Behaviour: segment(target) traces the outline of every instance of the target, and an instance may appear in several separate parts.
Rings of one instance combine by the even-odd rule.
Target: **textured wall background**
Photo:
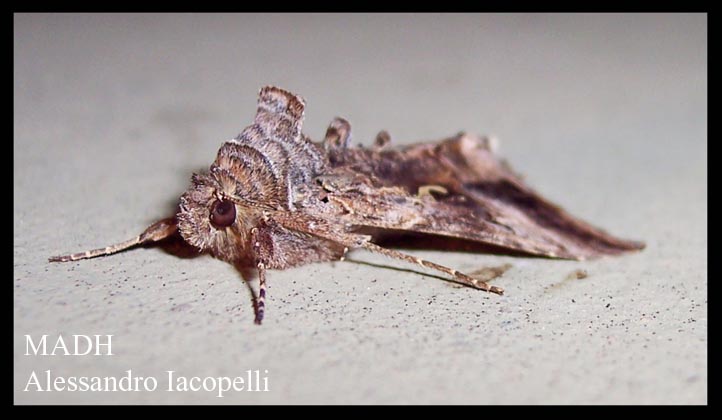
[[[18,15],[14,19],[14,273],[15,403],[707,403],[707,20],[701,15]],[[258,87],[273,83],[302,94],[307,101],[305,133],[319,140],[332,116],[342,115],[352,123],[356,141],[369,144],[378,130],[388,129],[397,143],[439,138],[462,130],[499,136],[502,154],[542,193],[577,215],[622,236],[646,241],[649,247],[641,254],[584,263],[417,250],[415,254],[465,271],[508,262],[514,267],[496,282],[507,290],[504,298],[454,286],[418,273],[391,269],[413,267],[358,251],[352,258],[382,266],[348,262],[318,264],[271,274],[267,318],[262,328],[254,325],[249,293],[235,269],[211,258],[181,259],[157,249],[138,249],[106,259],[48,265],[47,256],[101,246],[130,237],[171,210],[193,171],[208,167],[221,143],[252,121]],[[249,369],[269,370],[270,393],[233,393],[221,399],[208,392],[138,392],[134,393],[22,392],[32,371],[64,376],[121,376],[129,369],[139,376],[159,375],[169,368],[187,376],[237,376]],[[113,357],[24,357],[24,334],[114,334]],[[578,268],[588,270],[588,279],[568,281],[566,275]]]

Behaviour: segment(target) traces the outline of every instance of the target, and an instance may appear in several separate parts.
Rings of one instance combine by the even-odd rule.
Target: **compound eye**
[[[219,228],[224,228],[230,226],[235,222],[236,214],[235,206],[233,202],[224,200],[216,200],[211,207],[210,220],[213,225]]]

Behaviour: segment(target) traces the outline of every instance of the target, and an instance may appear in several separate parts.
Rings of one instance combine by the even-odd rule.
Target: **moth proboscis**
[[[489,139],[463,133],[435,142],[391,147],[389,133],[382,131],[371,148],[351,147],[351,127],[347,121],[337,117],[331,123],[322,142],[312,142],[302,131],[306,101],[299,96],[274,86],[265,86],[259,92],[257,112],[254,121],[237,136],[223,143],[208,173],[193,174],[190,188],[181,196],[178,214],[155,222],[136,238],[100,249],[51,258],[51,262],[71,261],[108,255],[139,245],[157,242],[177,234],[189,245],[239,267],[256,267],[259,280],[255,322],[260,324],[265,314],[266,270],[288,268],[312,262],[342,260],[349,250],[359,248],[415,264],[446,274],[451,282],[502,295],[503,289],[445,266],[379,245],[386,238],[412,234],[432,247],[443,241],[478,244],[497,249],[545,257],[579,260],[643,249],[644,243],[619,239],[572,216],[528,187],[506,162],[494,155]]]

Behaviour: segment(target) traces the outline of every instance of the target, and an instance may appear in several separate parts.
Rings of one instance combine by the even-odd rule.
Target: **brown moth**
[[[187,244],[239,267],[256,267],[260,282],[255,321],[259,324],[265,315],[266,269],[283,269],[313,262],[341,260],[350,249],[362,248],[444,273],[457,283],[502,295],[502,289],[447,267],[380,246],[379,241],[411,235],[430,241],[432,246],[446,241],[482,245],[494,249],[547,257],[579,260],[643,249],[644,243],[619,239],[574,217],[536,193],[502,160],[493,154],[488,139],[462,133],[438,142],[391,148],[389,135],[382,131],[371,148],[352,147],[350,124],[339,117],[332,121],[322,142],[315,143],[302,133],[305,103],[301,97],[277,87],[267,86],[260,90],[255,121],[235,137],[222,145],[208,174],[193,174],[190,188],[181,196],[178,214],[154,223],[136,238],[101,249],[51,258],[53,262],[73,261],[112,254],[135,246],[159,241],[178,233]]]

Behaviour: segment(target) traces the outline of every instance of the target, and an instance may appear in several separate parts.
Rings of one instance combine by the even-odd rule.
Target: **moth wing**
[[[344,149],[335,151],[341,155],[337,169],[352,174],[362,174],[368,177],[370,185],[363,193],[355,195],[349,188],[343,193],[353,214],[345,215],[353,225],[445,236],[473,241],[537,255],[571,259],[585,259],[643,249],[644,243],[620,239],[571,215],[530,188],[505,162],[494,155],[487,139],[461,134],[438,143],[419,144],[391,150]],[[429,186],[429,190],[443,192],[419,197],[416,193]]]

